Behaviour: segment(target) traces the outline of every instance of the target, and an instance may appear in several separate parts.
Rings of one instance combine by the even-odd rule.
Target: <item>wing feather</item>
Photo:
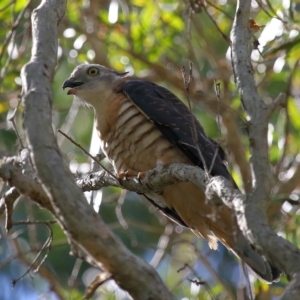
[[[232,181],[232,178],[227,169],[224,163],[225,155],[222,148],[217,146],[215,141],[206,136],[203,128],[199,122],[189,110],[183,102],[167,89],[150,82],[134,80],[125,83],[122,87],[123,92],[147,118],[151,120],[169,141],[173,145],[177,146],[194,164],[204,169],[203,163],[199,157],[198,152],[192,132],[193,121],[196,127],[197,137],[197,143],[202,153],[206,164],[209,168],[212,162],[213,157],[216,151],[218,152],[212,171],[211,175],[214,176],[220,175]]]

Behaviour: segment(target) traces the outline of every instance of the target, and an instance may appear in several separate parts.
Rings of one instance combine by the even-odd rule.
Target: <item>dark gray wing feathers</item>
[[[203,164],[199,156],[192,133],[192,128],[193,118],[197,133],[197,142],[208,168],[209,169],[216,150],[218,152],[211,174],[213,176],[221,175],[232,181],[232,178],[224,163],[225,155],[223,149],[219,147],[215,141],[206,136],[203,128],[196,118],[191,113],[185,104],[181,101],[172,93],[168,90],[151,82],[133,80],[125,83],[121,89],[127,96],[157,127],[169,141],[173,145],[178,147],[196,165],[204,169]]]

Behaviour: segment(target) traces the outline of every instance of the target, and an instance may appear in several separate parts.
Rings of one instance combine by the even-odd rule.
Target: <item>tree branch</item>
[[[279,96],[271,105],[266,105],[259,96],[256,87],[253,74],[253,70],[250,59],[251,49],[250,42],[249,14],[251,1],[247,0],[243,1],[238,1],[236,13],[232,31],[232,59],[234,72],[241,99],[249,120],[249,135],[251,151],[251,160],[255,182],[253,193],[243,196],[233,193],[233,199],[231,204],[236,214],[239,226],[247,238],[257,247],[262,250],[265,255],[274,265],[287,274],[288,278],[293,279],[293,283],[289,287],[289,298],[284,295],[281,299],[298,299],[300,293],[299,284],[295,284],[294,278],[299,276],[300,270],[300,251],[293,245],[271,231],[266,221],[265,210],[270,194],[272,186],[272,175],[269,162],[267,141],[268,121],[275,105],[283,101],[283,97]],[[229,189],[226,194],[231,192]],[[214,181],[219,180],[216,177]]]
[[[124,180],[121,181],[117,180],[109,174],[104,171],[95,172],[88,175],[85,178],[77,180],[77,185],[84,191],[98,190],[104,187],[109,186],[120,187],[139,194],[143,194],[152,192],[160,194],[167,186],[180,182],[191,182],[198,186],[200,189],[205,190],[206,186],[206,180],[205,171],[198,167],[181,164],[173,164],[161,169],[154,169],[143,173],[143,178],[138,179],[135,177],[128,177]]]
[[[55,215],[55,213],[51,204],[49,198],[45,192],[40,184],[27,176],[23,174],[22,169],[10,163],[5,163],[0,166],[0,177],[5,181],[9,182],[10,185],[16,188],[16,193],[17,191],[19,196],[21,194],[27,196],[33,200],[42,207],[45,208]],[[0,216],[2,212],[2,202],[0,205]]]
[[[126,180],[122,181],[122,187],[138,193],[156,192],[160,193],[166,187],[177,182],[187,181],[192,182],[205,191],[206,196],[212,205],[219,205],[223,203],[236,213],[239,226],[248,237],[253,235],[250,241],[258,245],[258,249],[263,250],[269,260],[276,263],[274,264],[291,278],[299,275],[294,275],[300,267],[300,251],[290,243],[272,232],[264,220],[264,213],[251,205],[245,206],[248,200],[248,196],[243,194],[238,190],[233,187],[232,183],[220,176],[212,177],[206,185],[205,180],[205,171],[200,168],[181,164],[173,164],[160,171],[156,170],[152,170],[145,173],[145,177],[139,181],[135,178],[129,178]],[[88,175],[84,180],[77,181],[83,190],[98,189],[104,186],[111,185],[120,187],[120,183],[102,171]],[[264,239],[264,243],[257,244],[255,235],[258,229],[262,232],[258,240]],[[256,224],[253,227],[247,226],[247,221],[251,225]]]
[[[267,139],[269,108],[258,95],[256,85],[254,80],[253,71],[250,58],[251,50],[251,41],[250,43],[251,34],[249,26],[249,13],[251,0],[239,1],[232,31],[232,59],[235,77],[242,103],[248,116],[249,122],[249,136],[251,152],[251,161],[253,166],[253,170],[255,178],[255,188],[254,192],[257,197],[253,197],[253,201],[260,202],[262,206],[266,204],[271,188],[271,184],[272,180],[269,163]]]

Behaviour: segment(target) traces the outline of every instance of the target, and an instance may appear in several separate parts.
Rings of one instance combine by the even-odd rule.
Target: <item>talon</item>
[[[127,170],[125,171],[120,171],[118,174],[119,179],[124,180],[125,178],[125,181],[128,176],[128,171]]]
[[[138,172],[131,170],[126,170],[124,171],[120,171],[118,174],[119,178],[123,180],[124,178],[125,180],[129,177],[133,177],[138,176],[139,172]]]
[[[139,172],[137,175],[137,178],[140,180],[145,178],[146,176],[147,175],[143,172]]]
[[[142,181],[141,183],[142,179],[144,179],[146,176],[147,175],[143,172],[139,172],[137,175],[137,179],[140,184],[142,184]]]

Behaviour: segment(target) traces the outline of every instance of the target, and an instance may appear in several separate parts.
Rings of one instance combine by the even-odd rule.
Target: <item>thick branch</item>
[[[127,291],[136,299],[171,299],[171,296],[158,275],[150,266],[141,259],[133,255],[109,229],[86,201],[81,190],[77,187],[71,174],[60,153],[52,130],[51,109],[52,100],[51,83],[54,73],[57,55],[57,25],[65,13],[65,1],[50,1],[44,0],[38,8],[32,13],[33,45],[31,61],[22,69],[24,113],[24,124],[27,142],[29,146],[33,162],[39,178],[53,206],[59,222],[71,240],[80,247],[102,267],[109,272],[120,286]]]
[[[0,166],[0,177],[5,181],[9,182],[10,185],[16,188],[19,193],[32,199],[38,204],[43,207],[47,209],[54,214],[55,213],[47,195],[39,183],[29,178],[28,176],[24,175],[21,168],[8,163]],[[1,214],[1,205],[0,207],[0,216]]]
[[[251,151],[251,159],[255,182],[255,186],[253,192],[245,197],[234,195],[234,199],[232,203],[238,219],[238,223],[245,236],[257,247],[262,250],[266,257],[277,267],[285,272],[289,278],[293,278],[293,283],[289,288],[289,299],[299,299],[300,290],[298,285],[294,284],[294,278],[299,276],[300,270],[300,251],[290,243],[275,234],[270,229],[266,221],[265,210],[272,186],[272,175],[270,167],[268,153],[267,134],[269,117],[275,106],[282,101],[282,96],[278,97],[271,105],[266,105],[258,95],[253,74],[253,70],[250,59],[251,50],[250,45],[249,15],[251,0],[239,0],[237,5],[237,9],[232,31],[232,58],[236,81],[243,105],[247,113],[249,120],[249,135]]]
[[[267,134],[268,126],[269,107],[261,100],[258,94],[253,74],[253,70],[250,59],[251,49],[249,19],[250,4],[251,0],[245,1],[238,1],[237,9],[232,31],[232,58],[236,81],[239,91],[240,97],[249,119],[249,137],[251,149],[251,160],[253,167],[255,183],[255,187],[253,194],[252,201],[265,205],[271,189],[271,173],[268,154]]]
[[[125,180],[119,181],[104,171],[89,174],[85,178],[77,180],[77,185],[84,191],[98,190],[106,186],[113,186],[123,188],[141,194],[152,192],[160,193],[168,186],[178,182],[187,181],[192,182],[205,191],[206,183],[206,178],[204,170],[198,167],[185,165],[186,164],[173,164],[163,169],[159,170],[156,169],[143,173],[143,178],[138,179],[135,177],[129,177]]]

